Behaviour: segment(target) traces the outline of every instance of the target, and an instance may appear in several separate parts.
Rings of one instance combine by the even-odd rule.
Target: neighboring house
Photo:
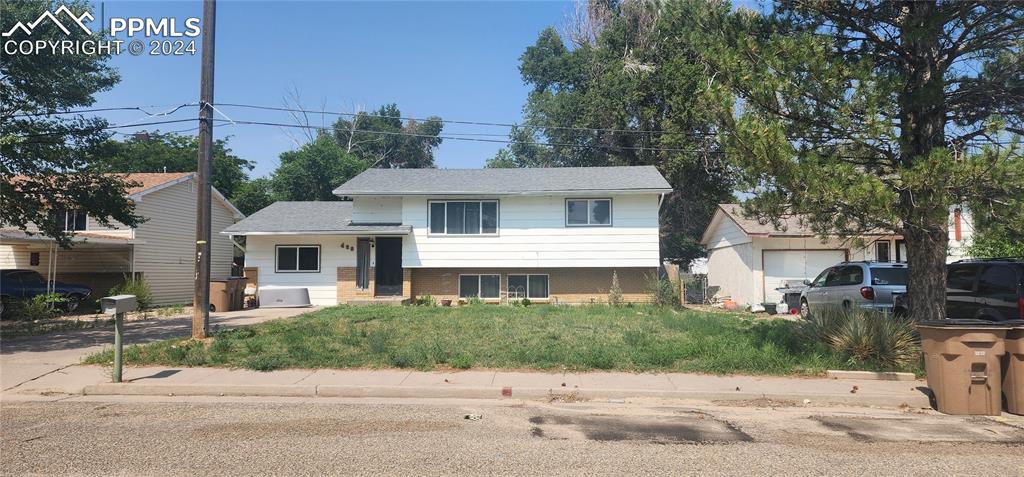
[[[104,296],[109,288],[133,273],[145,278],[152,290],[154,304],[191,304],[194,285],[196,204],[195,173],[179,173],[140,173],[126,174],[126,181],[142,184],[128,190],[128,197],[135,205],[135,213],[148,220],[134,229],[113,221],[109,227],[102,225],[85,211],[58,211],[68,231],[74,231],[73,248],[66,250],[56,246],[54,240],[40,234],[28,234],[16,229],[0,228],[0,269],[30,269],[38,271],[45,277],[68,283],[82,284],[92,288],[94,297]],[[244,216],[214,188],[212,206],[211,277],[222,280],[231,274],[233,247],[229,237],[218,233]]]
[[[246,273],[260,289],[298,287],[307,288],[314,304],[401,302],[428,295],[438,300],[477,297],[486,301],[527,298],[536,302],[582,303],[605,302],[615,271],[626,301],[645,301],[647,276],[657,273],[659,262],[659,209],[663,195],[672,189],[654,167],[609,167],[601,168],[489,169],[459,170],[427,169],[368,169],[333,192],[352,201],[324,202],[277,202],[229,228],[222,233],[246,236]]]
[[[708,253],[706,264],[709,287],[717,287],[716,296],[729,297],[740,304],[771,303],[779,302],[783,296],[775,290],[789,281],[811,280],[827,267],[843,261],[907,261],[906,246],[902,236],[886,231],[859,236],[862,246],[854,247],[852,241],[833,237],[823,241],[795,217],[783,221],[781,229],[744,217],[738,204],[720,204],[701,240]],[[949,262],[965,258],[973,233],[969,212],[965,209],[952,209],[950,216],[950,235]]]

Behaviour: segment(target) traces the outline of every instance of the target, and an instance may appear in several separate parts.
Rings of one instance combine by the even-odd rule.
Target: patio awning
[[[75,233],[71,239],[72,243],[79,244],[99,244],[116,246],[121,245],[126,246],[143,243],[144,241],[126,237],[98,232],[84,231],[80,231]],[[0,229],[0,243],[7,244],[21,243],[22,244],[47,244],[55,241],[53,238],[39,233],[30,234],[20,230],[6,229]]]

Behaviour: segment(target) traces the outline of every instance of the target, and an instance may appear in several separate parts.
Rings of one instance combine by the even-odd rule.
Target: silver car
[[[849,310],[855,307],[889,312],[893,311],[895,298],[906,293],[908,270],[906,264],[886,262],[844,262],[828,268],[811,281],[801,295],[800,312],[802,317],[807,318],[812,314],[832,311]]]

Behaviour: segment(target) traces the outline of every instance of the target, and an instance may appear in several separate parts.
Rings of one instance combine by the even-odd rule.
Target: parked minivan
[[[966,260],[955,262],[947,266],[947,317],[952,318],[973,318],[997,321],[1024,319],[1024,258],[1008,258],[1006,259]]]
[[[907,275],[908,270],[906,264],[886,262],[843,262],[826,269],[813,280],[801,294],[800,315],[807,319],[811,314],[839,310],[848,310],[855,307],[892,312],[894,298],[906,293]]]

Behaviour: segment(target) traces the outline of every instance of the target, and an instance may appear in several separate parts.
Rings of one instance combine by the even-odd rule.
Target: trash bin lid
[[[938,320],[929,320],[918,322],[917,326],[948,328],[959,327],[982,328],[1010,328],[1006,321],[999,322],[977,319],[940,319]]]

